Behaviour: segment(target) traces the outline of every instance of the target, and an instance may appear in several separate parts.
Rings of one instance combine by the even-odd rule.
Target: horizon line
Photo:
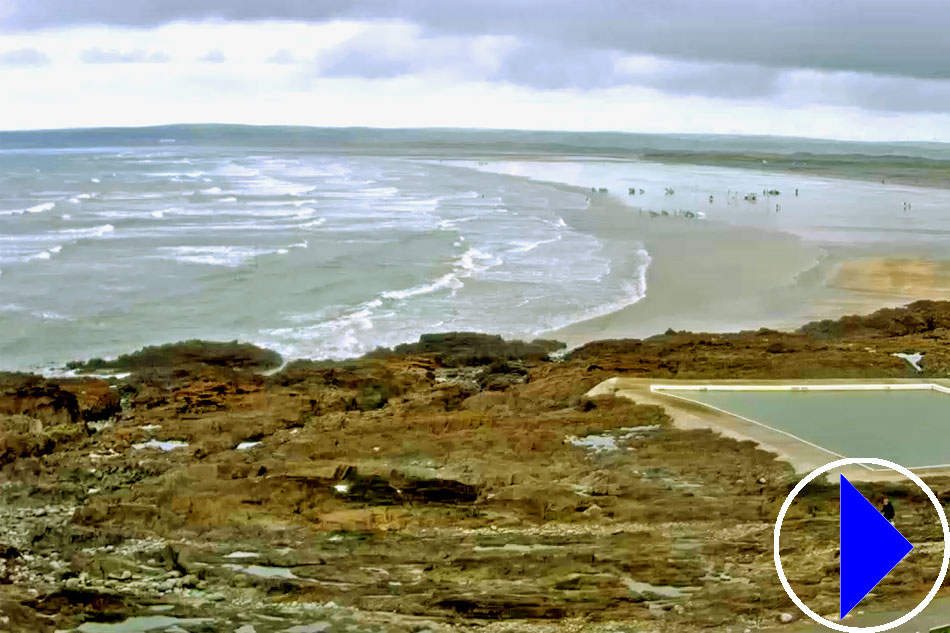
[[[179,122],[128,126],[92,125],[88,126],[54,127],[18,129],[0,129],[0,135],[11,135],[62,132],[77,132],[142,130],[196,127],[226,127],[259,129],[276,128],[295,128],[311,130],[357,130],[390,132],[409,131],[478,132],[497,132],[551,134],[690,137],[719,137],[773,139],[789,139],[822,142],[831,142],[861,144],[879,144],[910,145],[919,144],[950,145],[950,141],[926,140],[863,140],[808,136],[797,136],[777,134],[761,134],[730,132],[655,132],[616,130],[538,129],[446,126],[414,126],[396,127],[349,125],[270,124],[254,123],[191,122]]]

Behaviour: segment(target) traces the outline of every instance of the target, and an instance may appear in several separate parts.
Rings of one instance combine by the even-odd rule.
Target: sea
[[[633,221],[623,230],[600,230],[585,221],[595,206],[608,201],[633,217],[689,217],[691,222],[730,223],[792,233],[818,244],[901,241],[941,249],[950,234],[950,196],[942,189],[782,174],[730,167],[665,164],[642,159],[645,149],[775,151],[790,142],[776,139],[450,130],[366,130],[195,125],[150,128],[17,132],[0,133],[0,369],[56,373],[70,360],[117,356],[148,345],[191,339],[248,341],[277,351],[287,358],[343,359],[418,339],[423,332],[476,331],[529,339],[622,310],[647,297],[653,256]],[[944,145],[857,146],[802,140],[791,142],[796,151],[917,155],[930,161],[950,158]],[[771,187],[783,189],[780,199],[763,193]],[[755,202],[744,199],[749,191],[759,193]]]

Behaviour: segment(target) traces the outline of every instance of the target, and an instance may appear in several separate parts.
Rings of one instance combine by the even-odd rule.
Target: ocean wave
[[[464,287],[464,283],[453,273],[447,273],[432,283],[418,286],[403,290],[387,291],[381,294],[382,298],[400,300],[434,292],[443,289],[450,289],[457,290]]]
[[[353,358],[367,351],[368,346],[365,337],[374,330],[374,310],[382,304],[376,299],[348,309],[336,308],[337,314],[332,317],[332,312],[318,315],[293,315],[287,319],[292,322],[311,323],[300,327],[281,328],[261,330],[261,334],[268,338],[260,343],[289,357],[301,357],[300,345],[319,341],[319,358]],[[289,339],[295,341],[292,345],[272,340],[275,338],[285,341]]]
[[[541,329],[534,331],[535,336],[547,331],[559,329],[567,326],[603,316],[613,313],[635,304],[647,296],[647,275],[652,259],[648,252],[641,248],[636,250],[636,255],[639,261],[634,278],[621,282],[620,296],[613,300],[595,306],[577,313],[556,319]]]
[[[375,206],[376,209],[385,211],[396,212],[409,212],[422,210],[429,211],[433,211],[438,208],[444,198],[438,197],[439,198],[421,199],[403,199]]]
[[[167,247],[159,247],[159,251],[167,253],[163,258],[170,259],[182,263],[198,264],[234,268],[240,267],[247,261],[261,255],[286,254],[288,249],[268,249],[228,246],[171,246]]]
[[[229,163],[221,167],[215,169],[213,173],[221,175],[239,177],[251,177],[258,176],[261,174],[261,170],[239,165],[233,163]]]
[[[439,222],[438,228],[442,230],[451,230],[456,228],[459,223],[467,222],[479,219],[477,216],[469,216],[461,218],[453,219],[444,219]]]
[[[244,193],[252,195],[272,195],[297,196],[315,191],[316,186],[281,179],[266,175],[259,175],[242,182]]]
[[[50,248],[30,255],[25,257],[23,261],[48,260],[52,258],[52,256],[61,252],[63,247],[62,245],[57,245]]]
[[[47,202],[39,204],[26,208],[7,210],[0,210],[0,215],[22,215],[28,213],[41,213],[55,209],[56,203],[54,202]]]
[[[55,233],[71,237],[75,239],[102,237],[114,232],[115,228],[112,224],[106,224],[93,227],[74,229],[61,229]]]
[[[394,197],[399,193],[399,189],[395,187],[375,187],[358,190],[342,191],[322,191],[319,195],[324,198],[371,199],[390,198]],[[353,183],[344,183],[348,185]]]
[[[503,259],[489,253],[486,253],[476,248],[470,248],[458,258],[456,265],[469,272],[469,274],[486,270],[504,263]]]
[[[534,250],[543,245],[560,241],[561,236],[558,236],[552,239],[533,241],[534,242],[520,241],[517,240],[512,243],[517,246],[510,252],[519,253],[526,253]]]

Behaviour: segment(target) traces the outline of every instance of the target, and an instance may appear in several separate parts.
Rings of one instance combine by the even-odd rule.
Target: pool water
[[[950,395],[935,391],[882,391],[706,391],[672,392],[677,396],[712,406],[785,432],[837,454],[847,457],[873,457],[886,459],[910,468],[950,465]]]

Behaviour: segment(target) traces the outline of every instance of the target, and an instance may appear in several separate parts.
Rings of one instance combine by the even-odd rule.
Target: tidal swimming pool
[[[702,404],[794,436],[836,455],[846,457],[875,457],[889,460],[909,468],[950,467],[950,394],[931,389],[885,390],[774,390],[764,391],[726,390],[717,387],[707,390],[657,389],[663,393]]]

